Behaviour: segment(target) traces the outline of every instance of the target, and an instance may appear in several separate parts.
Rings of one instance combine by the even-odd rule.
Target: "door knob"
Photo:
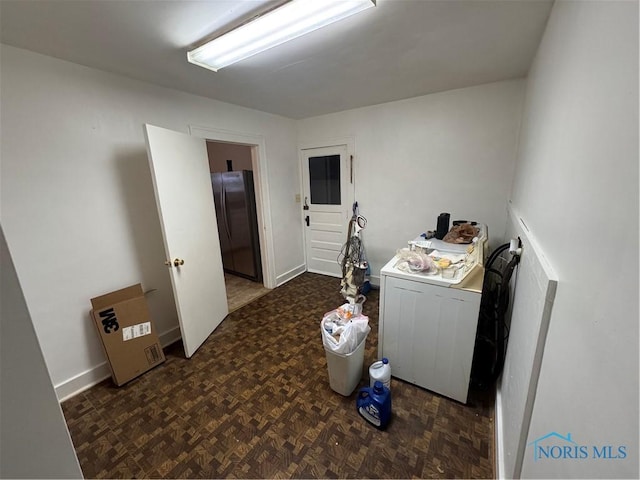
[[[174,258],[173,265],[176,267],[183,265],[185,263],[183,259]]]

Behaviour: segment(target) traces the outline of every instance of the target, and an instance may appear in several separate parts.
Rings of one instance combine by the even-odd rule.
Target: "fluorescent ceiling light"
[[[214,71],[271,48],[371,7],[375,6],[375,0],[291,0],[285,4],[233,30],[218,37],[187,53],[187,57],[189,62]]]

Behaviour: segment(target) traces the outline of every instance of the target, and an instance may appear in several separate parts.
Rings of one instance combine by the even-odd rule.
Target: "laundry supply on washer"
[[[430,274],[435,274],[438,270],[437,266],[431,257],[426,253],[419,251],[412,251],[407,248],[403,248],[398,250],[396,253],[398,260],[394,266],[403,271],[414,273],[419,272]]]
[[[454,221],[454,225],[442,239],[446,243],[464,244],[468,244],[472,242],[472,240],[478,236],[480,230],[476,226],[469,223],[461,223],[457,224],[456,225]]]

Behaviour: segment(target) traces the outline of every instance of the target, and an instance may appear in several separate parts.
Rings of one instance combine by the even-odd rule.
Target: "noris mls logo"
[[[527,445],[533,447],[533,451],[534,461],[543,460],[552,460],[569,459],[573,460],[588,459],[597,459],[608,460],[625,459],[627,456],[627,447],[624,445],[583,445],[575,442],[570,433],[563,435],[556,432],[551,432],[532,441]]]

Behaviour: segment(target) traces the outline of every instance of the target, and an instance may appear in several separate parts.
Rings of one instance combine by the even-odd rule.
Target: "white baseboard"
[[[286,283],[296,277],[300,275],[306,271],[306,265],[302,264],[276,277],[276,286],[280,286]]]
[[[302,264],[276,277],[276,286],[280,286],[286,283],[296,277],[307,271],[305,264]],[[370,275],[370,282],[372,286],[379,288],[380,284],[380,275]]]
[[[171,329],[159,335],[160,344],[165,348],[170,345],[180,340],[181,338],[180,326],[176,326]]]
[[[111,372],[108,363],[104,362],[99,365],[77,375],[55,386],[56,394],[60,403],[84,391],[111,376]]]
[[[55,386],[55,390],[60,403],[86,390],[108,378],[112,375],[107,361],[100,364],[65,381]],[[160,344],[164,348],[181,339],[181,335],[179,326],[177,326],[159,335]]]
[[[496,391],[494,433],[495,459],[496,470],[495,474],[497,479],[506,479],[505,475],[504,454],[504,448],[502,432],[503,419],[502,410],[502,401],[501,390],[498,385]]]

